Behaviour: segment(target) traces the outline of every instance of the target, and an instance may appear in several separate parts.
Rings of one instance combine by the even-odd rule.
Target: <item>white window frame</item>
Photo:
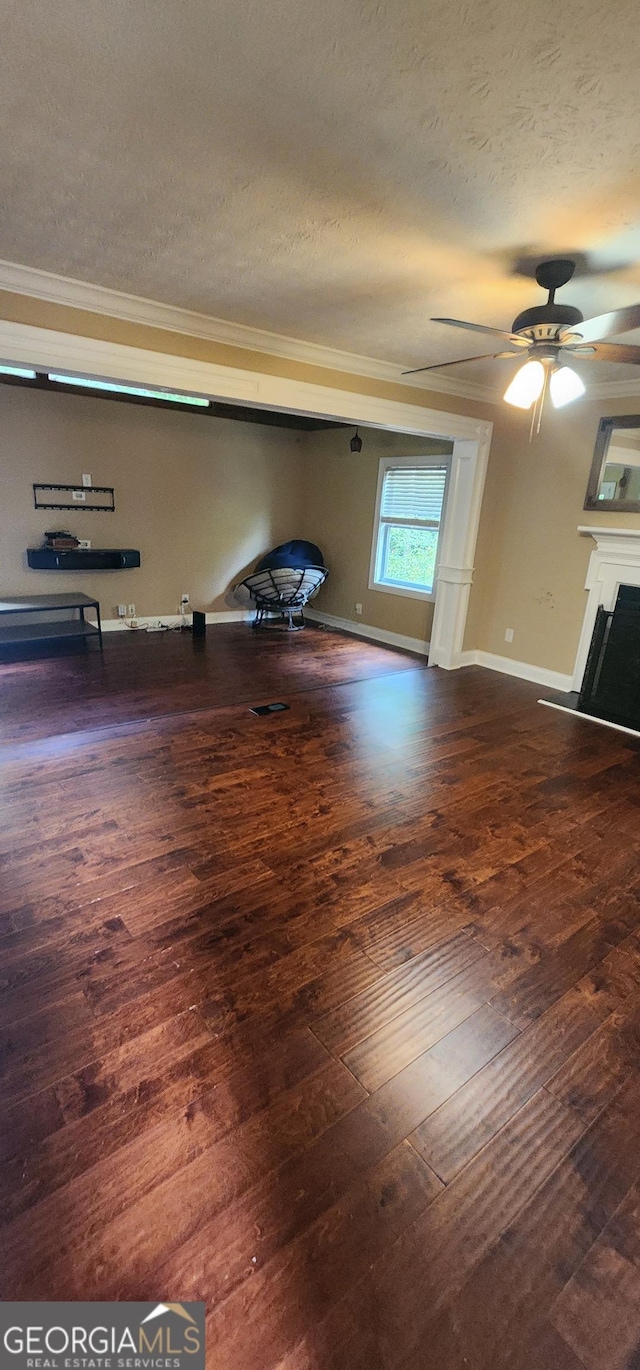
[[[435,603],[440,548],[445,517],[451,469],[451,456],[446,454],[428,456],[388,457],[380,457],[374,517],[369,577],[369,589]],[[383,540],[382,536],[383,524],[381,517],[381,507],[385,473],[391,468],[403,467],[414,468],[419,467],[447,467],[447,472],[437,544],[433,588],[429,590],[398,585],[384,581],[379,578]],[[424,527],[422,520],[396,520],[408,527]]]

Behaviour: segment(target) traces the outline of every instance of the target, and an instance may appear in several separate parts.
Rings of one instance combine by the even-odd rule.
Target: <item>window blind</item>
[[[380,512],[380,517],[385,520],[417,520],[438,526],[441,517],[447,473],[447,466],[390,467],[385,471]]]

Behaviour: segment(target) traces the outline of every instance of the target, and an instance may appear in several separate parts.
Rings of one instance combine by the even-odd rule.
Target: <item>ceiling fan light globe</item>
[[[527,410],[538,399],[542,391],[544,383],[544,366],[540,361],[530,360],[519,369],[506,391],[503,398],[508,403],[516,407]]]
[[[556,409],[561,408],[575,400],[585,393],[585,386],[579,375],[571,367],[563,366],[553,370],[550,380],[550,388],[552,403]]]

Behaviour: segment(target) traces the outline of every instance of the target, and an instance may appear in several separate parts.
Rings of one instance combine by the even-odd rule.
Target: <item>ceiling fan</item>
[[[438,318],[431,321],[500,338],[509,344],[510,350],[417,368],[401,374],[410,375],[471,361],[527,357],[525,363],[518,371],[504,394],[504,401],[523,409],[534,407],[531,432],[539,430],[544,400],[549,389],[554,407],[561,408],[584,393],[585,387],[581,378],[564,360],[580,359],[640,364],[640,346],[611,343],[602,340],[640,327],[640,303],[585,320],[577,307],[555,303],[555,292],[568,282],[574,274],[575,262],[566,258],[541,262],[535,273],[538,284],[549,293],[546,303],[523,311],[515,319],[510,332],[484,325],[447,318]]]

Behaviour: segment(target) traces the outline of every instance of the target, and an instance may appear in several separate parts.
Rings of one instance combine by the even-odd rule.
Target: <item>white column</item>
[[[482,499],[491,435],[491,425],[479,424],[477,440],[467,439],[455,440],[444,521],[439,550],[439,560],[436,576],[436,598],[430,648],[429,663],[447,669],[460,667]]]

